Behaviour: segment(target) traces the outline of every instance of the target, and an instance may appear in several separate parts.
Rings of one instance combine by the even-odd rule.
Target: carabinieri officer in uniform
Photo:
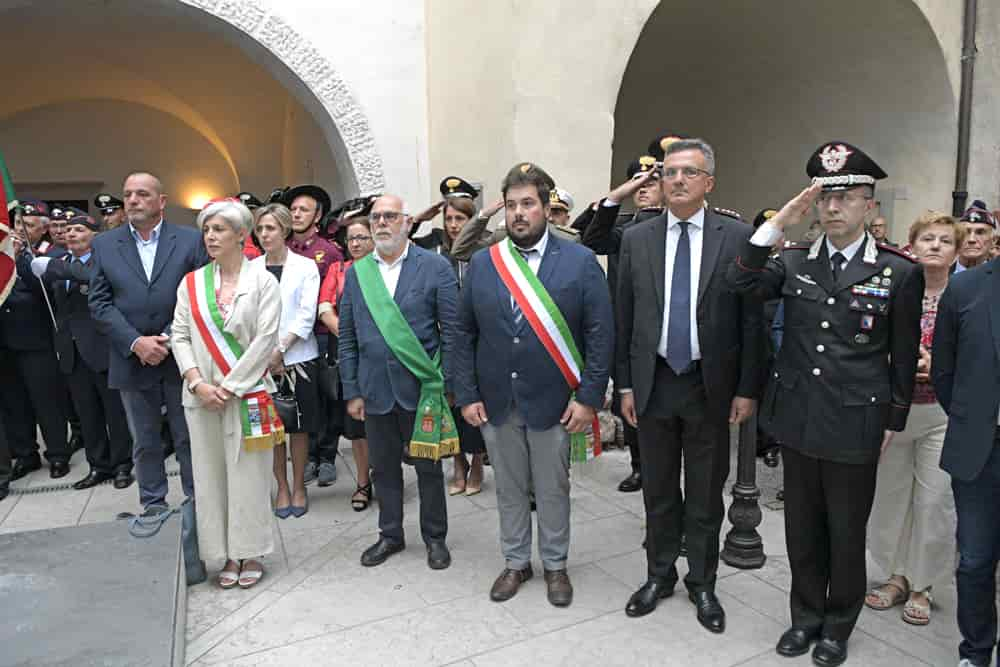
[[[895,248],[877,242],[864,229],[865,216],[874,206],[874,183],[887,174],[859,148],[836,140],[818,148],[807,162],[807,173],[814,181],[754,233],[740,257],[730,267],[727,280],[735,290],[784,300],[784,336],[760,410],[761,425],[783,444],[786,536],[792,579],[790,602],[792,626],[779,640],[776,652],[787,657],[805,654],[814,639],[813,662],[821,666],[839,665],[846,660],[848,639],[859,615],[866,589],[865,554],[866,525],[872,505],[880,451],[889,445],[894,432],[904,430],[910,405],[918,355],[923,275],[915,261]],[[788,244],[778,256],[770,259],[771,246],[786,227],[799,223],[814,205],[824,233],[811,245]]]

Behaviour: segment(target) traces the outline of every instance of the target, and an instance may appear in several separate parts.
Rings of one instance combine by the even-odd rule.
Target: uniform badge
[[[845,166],[848,159],[853,152],[841,143],[835,146],[831,144],[827,146],[818,154],[824,169],[828,172],[838,172]]]
[[[795,277],[799,280],[807,284],[812,285],[817,285],[817,283],[811,279],[808,275],[796,274]]]
[[[870,340],[868,335],[863,333],[858,333],[854,338],[855,343],[863,345],[867,344]]]
[[[860,304],[858,300],[856,299],[852,299],[849,304],[849,308],[856,309],[860,308]]]
[[[315,260],[317,264],[321,264],[322,263],[325,256],[325,252],[323,251],[316,251],[315,254]]]
[[[88,294],[89,288],[90,287],[86,284],[81,284],[79,288],[79,290],[80,294],[84,295]]]
[[[882,274],[883,276],[888,277],[892,275],[892,269],[891,267],[887,267],[883,270]]]
[[[891,284],[891,279],[889,278],[883,278],[881,282],[884,287],[889,287]]]
[[[871,331],[874,327],[874,316],[870,314],[866,314],[861,316],[861,329],[867,331]]]

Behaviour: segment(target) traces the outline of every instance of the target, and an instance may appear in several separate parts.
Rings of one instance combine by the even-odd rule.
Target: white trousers
[[[876,492],[873,509],[868,526],[868,546],[873,560],[886,574],[906,576],[913,591],[922,591],[953,576],[955,569],[955,553],[956,517],[950,477],[939,465],[947,424],[947,416],[939,404],[912,404],[905,430],[895,435],[878,466]]]
[[[256,558],[274,551],[272,526],[273,518],[270,494],[273,458],[272,450],[253,452],[239,451],[241,444],[240,433],[233,428],[234,415],[228,413],[238,408],[235,401],[229,401],[224,414],[200,408],[185,407],[185,415],[190,434],[200,556],[205,560]]]

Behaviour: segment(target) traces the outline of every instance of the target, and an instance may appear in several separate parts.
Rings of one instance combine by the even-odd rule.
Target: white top
[[[783,231],[769,221],[765,221],[750,238],[750,244],[760,247],[772,247],[783,234]],[[867,234],[862,233],[860,237],[843,249],[837,250],[828,237],[824,238],[828,253],[828,257],[832,257],[834,253],[839,252],[846,258],[839,269],[843,270],[863,244]],[[831,269],[833,268],[831,258]]]
[[[279,284],[282,304],[278,338],[279,342],[285,340],[289,333],[295,334],[298,339],[284,352],[284,362],[286,366],[313,360],[319,356],[318,346],[314,331],[320,282],[319,272],[316,264],[311,258],[303,257],[288,249]],[[251,264],[260,270],[266,271],[266,254],[251,260]]]
[[[690,302],[691,360],[701,360],[697,324],[697,307],[705,216],[705,210],[702,206],[689,220],[688,232],[690,251]],[[674,261],[681,232],[680,219],[668,210],[667,215],[667,223],[664,282],[664,304],[661,333],[657,351],[661,357],[666,358],[667,350],[667,337],[669,321],[669,309]]]
[[[401,272],[402,264],[408,254],[410,243],[408,240],[402,252],[397,259],[388,265],[376,249],[372,254],[390,296],[394,297]]]

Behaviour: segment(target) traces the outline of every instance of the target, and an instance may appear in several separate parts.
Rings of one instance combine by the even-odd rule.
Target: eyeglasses
[[[853,204],[865,200],[873,199],[872,196],[850,194],[842,191],[820,193],[816,200],[817,205],[821,206],[825,206],[832,202],[838,204]]]
[[[351,236],[346,239],[347,243],[364,243],[372,240],[372,236],[362,235],[360,236]]]
[[[687,166],[679,168],[670,167],[663,170],[663,177],[670,180],[680,174],[686,179],[693,179],[703,174],[710,177],[712,174],[706,170],[690,166]]]
[[[392,223],[395,222],[402,217],[403,213],[392,211],[386,212],[373,212],[369,214],[369,221],[376,224],[379,220],[383,220],[388,223]]]

